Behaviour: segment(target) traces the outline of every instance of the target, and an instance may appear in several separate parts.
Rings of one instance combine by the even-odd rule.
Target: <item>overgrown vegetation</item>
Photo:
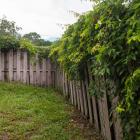
[[[139,115],[140,111],[140,94],[139,96],[140,88],[140,75],[139,71],[140,67],[140,0],[104,0],[102,1],[95,1],[96,5],[93,10],[81,16],[77,22],[72,25],[71,24],[62,37],[58,42],[54,44],[51,50],[50,55],[53,59],[57,60],[67,73],[71,79],[78,79],[83,78],[83,69],[89,62],[92,69],[92,76],[105,76],[114,81],[116,88],[117,86],[116,92],[114,92],[114,96],[119,96],[119,104],[117,110],[119,111],[123,126],[124,140],[140,140],[140,119]],[[94,95],[98,95],[101,93],[97,93]],[[93,81],[91,84],[95,82]]]
[[[104,76],[111,80],[115,83],[116,91],[112,94],[119,97],[119,103],[117,109],[120,115],[122,121],[124,140],[140,140],[140,116],[139,118],[140,111],[140,94],[139,96],[140,88],[140,24],[140,0],[90,0],[97,4],[96,5],[93,10],[80,16],[78,21],[68,27],[61,39],[53,44],[49,55],[52,59],[57,60],[59,64],[63,67],[71,79],[79,79],[83,78],[83,70],[88,63],[90,64],[92,71],[93,77],[100,76],[98,77]],[[35,48],[28,42],[20,41],[17,35],[13,37],[13,35],[9,36],[5,35],[6,36],[0,36],[0,48],[7,48],[14,47],[16,48],[22,46],[22,48]],[[46,57],[48,54],[48,48],[44,54],[44,50],[39,49],[39,55],[42,57]],[[94,85],[95,91],[94,95],[99,96],[100,94]],[[37,52],[33,49],[30,49],[31,52]],[[93,85],[94,81],[90,84]]]
[[[73,124],[73,120],[71,116],[73,111],[72,107],[64,101],[64,99],[53,90],[51,89],[41,88],[30,86],[26,86],[21,84],[13,83],[0,83],[0,139],[9,139],[13,140],[17,139],[28,140],[69,140],[88,140],[87,135],[88,131],[85,132],[86,136],[83,134],[86,129],[85,127],[85,130],[81,130],[76,124]]]

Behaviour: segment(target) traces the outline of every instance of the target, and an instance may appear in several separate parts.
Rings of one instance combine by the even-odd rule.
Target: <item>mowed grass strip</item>
[[[6,83],[0,82],[0,139],[13,140],[72,140],[80,140],[84,139],[81,134],[79,128],[75,127],[70,126],[72,107],[64,101],[64,99],[53,90],[51,89],[29,86],[17,83]]]

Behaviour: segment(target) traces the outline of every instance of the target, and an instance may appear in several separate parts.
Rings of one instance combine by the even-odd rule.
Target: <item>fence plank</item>
[[[80,99],[81,111],[84,116],[84,102],[83,98],[82,85],[82,81],[80,81],[79,94],[80,92]]]
[[[38,54],[36,54],[36,85],[40,85],[40,72],[39,61]]]
[[[0,81],[2,81],[2,60],[1,49],[0,52]]]
[[[43,77],[42,78],[43,86],[46,86],[46,75],[47,77],[46,70],[46,59],[43,59],[43,69],[42,67],[43,71]]]
[[[120,120],[118,115],[115,109],[117,105],[118,101],[118,97],[115,97],[112,101],[112,105],[114,110],[113,113],[113,119],[115,134],[115,139],[118,140],[122,140],[123,136],[121,124],[121,120]]]
[[[9,79],[8,77],[9,81],[13,81],[13,72],[14,74],[13,69],[13,50],[11,49],[8,54],[9,54],[8,59],[9,57],[9,71],[8,69],[9,73]]]
[[[51,62],[49,58],[48,57],[47,63],[48,61],[48,69],[47,67],[48,71],[48,86],[52,86],[51,71]],[[62,82],[62,81],[61,80],[61,82]]]
[[[33,79],[34,73],[34,64],[32,58],[31,60],[31,55],[30,58],[30,68],[29,72],[30,76],[30,84],[34,84],[34,77]]]
[[[27,83],[27,53],[28,52],[24,51],[23,56],[23,83]]]
[[[85,68],[85,84],[87,97],[88,106],[89,112],[89,121],[92,125],[93,123],[93,115],[91,102],[91,98],[88,91],[89,84],[88,81],[88,74]]]
[[[81,85],[82,84],[83,100],[84,104],[84,114],[87,118],[88,117],[88,113],[89,115],[88,110],[87,96],[85,87],[85,83],[82,81]]]
[[[20,81],[20,72],[21,74],[20,69],[20,61],[21,63],[20,58],[20,54],[21,56],[20,50],[17,50],[17,64],[16,69],[17,67],[16,71],[17,69],[17,81]]]

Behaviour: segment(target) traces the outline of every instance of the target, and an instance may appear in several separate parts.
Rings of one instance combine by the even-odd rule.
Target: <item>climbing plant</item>
[[[117,109],[120,115],[122,121],[123,133],[125,140],[133,140],[131,139],[140,140],[140,119],[139,115],[140,111],[140,94],[139,96],[140,88],[140,75],[139,71],[140,67],[140,0],[102,0],[100,1],[95,1],[97,6],[94,6],[93,10],[84,14],[80,16],[78,21],[70,26],[65,32],[60,40],[51,47],[50,55],[53,59],[57,59],[58,63],[62,66],[69,76],[69,77],[73,79],[77,79],[82,78],[83,74],[83,70],[88,62],[92,69],[92,76],[106,76],[114,81],[116,88],[116,92],[114,92],[114,96],[119,96],[119,103]],[[94,90],[94,95],[98,96],[97,90]]]

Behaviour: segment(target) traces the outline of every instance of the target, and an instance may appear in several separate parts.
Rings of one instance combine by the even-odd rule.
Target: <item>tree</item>
[[[7,17],[2,17],[4,18],[0,19],[0,35],[3,36],[10,36],[19,37],[20,36],[18,32],[20,29],[21,31],[21,28],[17,26],[16,25],[14,21],[9,21],[5,18]]]
[[[32,43],[36,44],[38,41],[39,39],[40,41],[41,37],[38,33],[34,32],[30,32],[30,33],[24,35],[23,38],[29,39]]]
[[[31,41],[34,45],[41,46],[50,46],[51,44],[51,42],[50,41],[46,41],[43,39],[41,37],[38,33],[34,32],[30,32],[30,33],[24,35],[23,38],[25,38]]]

